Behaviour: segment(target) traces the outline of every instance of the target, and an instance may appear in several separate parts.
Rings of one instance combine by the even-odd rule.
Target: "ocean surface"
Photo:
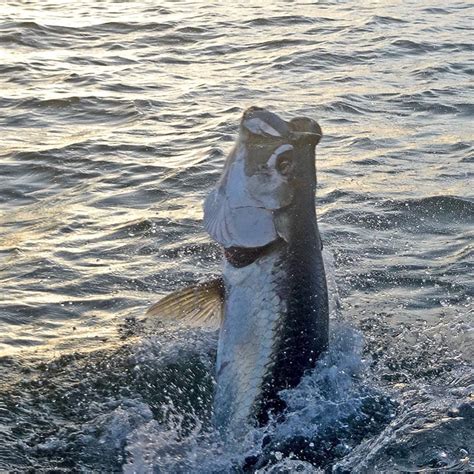
[[[14,472],[236,473],[250,456],[268,456],[265,473],[303,472],[474,471],[473,272],[474,211],[473,116],[473,2],[464,1],[212,1],[6,1],[0,9],[0,470]],[[235,137],[241,112],[250,105],[265,106],[287,118],[301,114],[318,120],[325,134],[317,149],[317,211],[326,250],[333,260],[331,294],[338,307],[332,314],[330,350],[297,388],[284,393],[289,408],[284,421],[251,431],[243,444],[223,443],[209,425],[217,334],[202,330],[160,326],[146,331],[141,321],[148,304],[171,291],[219,272],[221,252],[203,231],[201,204],[218,176]]]

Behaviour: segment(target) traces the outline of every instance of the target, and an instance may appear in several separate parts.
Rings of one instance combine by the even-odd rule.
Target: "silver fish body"
[[[309,309],[304,306],[301,296],[295,294],[294,285],[306,284],[293,279],[300,271],[291,267],[288,258],[288,247],[281,243],[245,268],[236,268],[227,262],[224,264],[225,302],[225,317],[220,333],[217,356],[216,373],[216,389],[214,401],[214,424],[222,431],[238,436],[244,434],[248,423],[265,424],[270,413],[278,413],[283,407],[277,393],[282,389],[296,386],[306,369],[313,367],[320,352],[326,347],[325,322],[315,318],[315,312],[324,313],[327,309],[327,298],[322,259],[319,263],[318,281],[312,282],[317,289],[314,293],[314,301]]]
[[[214,402],[214,424],[222,433],[237,436],[244,434],[249,424],[265,424],[272,413],[279,414],[284,408],[284,403],[278,396],[279,391],[296,386],[306,370],[314,367],[317,357],[327,348],[328,334],[328,298],[321,243],[316,219],[314,194],[316,182],[314,160],[315,139],[310,136],[292,136],[288,126],[287,136],[265,137],[264,146],[238,145],[235,161],[242,160],[253,154],[262,162],[272,162],[276,150],[293,150],[291,176],[273,176],[260,178],[259,189],[251,189],[251,183],[257,173],[246,177],[244,172],[228,168],[215,192],[220,194],[220,209],[209,211],[209,202],[205,208],[205,219],[211,234],[226,249],[223,269],[224,293],[224,315],[219,338],[216,371],[216,388]],[[263,125],[275,115],[261,109],[253,109]],[[241,180],[241,188],[227,181],[232,178]],[[253,222],[254,214],[258,214],[261,219],[255,226]],[[235,218],[228,217],[236,209]],[[245,166],[251,168],[247,162],[238,166]],[[245,222],[246,210],[249,220]],[[220,211],[222,216],[215,218]]]

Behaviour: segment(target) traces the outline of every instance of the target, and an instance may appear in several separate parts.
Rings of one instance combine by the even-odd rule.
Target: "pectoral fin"
[[[195,327],[205,327],[209,329],[219,329],[223,320],[224,286],[223,279],[220,277],[206,282],[187,287],[172,293],[151,306],[146,313],[146,326],[153,326],[154,321],[174,321],[186,326]]]

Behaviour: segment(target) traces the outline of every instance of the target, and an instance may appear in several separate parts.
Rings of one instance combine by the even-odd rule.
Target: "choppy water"
[[[169,472],[230,472],[250,457],[262,454],[273,464],[265,472],[312,472],[318,469],[358,472],[473,469],[474,408],[472,359],[473,235],[472,56],[474,9],[469,2],[414,1],[226,2],[72,2],[47,0],[40,2],[3,2],[0,8],[0,125],[0,470],[64,469],[80,471]],[[284,422],[251,432],[243,446],[222,445],[209,426],[216,334],[166,328],[146,335],[137,322],[149,302],[175,288],[218,271],[220,255],[201,228],[201,201],[215,180],[233,140],[241,111],[250,105],[266,106],[289,118],[298,113],[318,119],[326,135],[318,148],[318,209],[325,246],[333,255],[342,311],[333,322],[331,350],[299,387],[285,394],[290,409]]]

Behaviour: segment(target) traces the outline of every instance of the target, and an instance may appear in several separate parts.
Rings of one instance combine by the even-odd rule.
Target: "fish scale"
[[[280,265],[281,250],[276,250],[244,268],[238,269],[227,263],[224,267],[224,279],[226,291],[225,319],[221,328],[216,368],[219,382],[216,389],[214,419],[216,425],[236,433],[243,420],[255,418],[259,400],[262,395],[263,382],[271,371],[274,364],[274,351],[279,333],[279,321],[286,312],[286,306],[278,294],[286,275]],[[239,283],[244,279],[245,285]]]

